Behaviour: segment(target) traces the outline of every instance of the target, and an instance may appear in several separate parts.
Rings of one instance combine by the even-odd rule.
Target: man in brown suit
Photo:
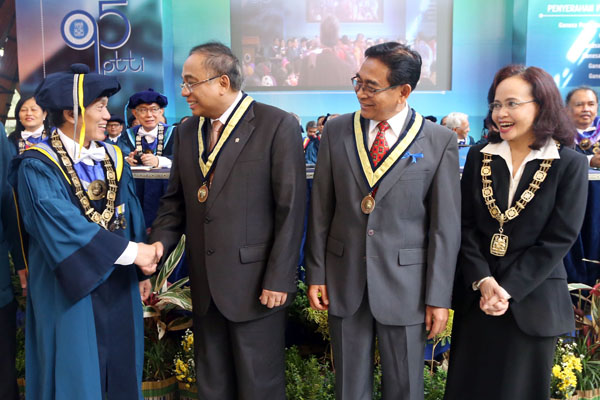
[[[296,269],[302,232],[305,197],[305,169],[299,125],[289,113],[255,101],[241,91],[242,76],[240,63],[227,47],[219,43],[208,43],[193,48],[183,67],[181,88],[194,116],[180,125],[174,144],[174,156],[169,185],[152,228],[151,241],[161,241],[165,249],[172,249],[183,232],[187,235],[187,259],[189,263],[193,305],[197,380],[200,399],[285,399],[284,354],[285,308],[296,289]]]

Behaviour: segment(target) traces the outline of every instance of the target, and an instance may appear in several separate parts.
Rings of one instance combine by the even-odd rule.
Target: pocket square
[[[407,151],[401,158],[401,159],[405,159],[406,158],[411,157],[411,163],[416,163],[417,161],[417,159],[424,158],[424,157],[423,153],[415,153],[413,154]]]

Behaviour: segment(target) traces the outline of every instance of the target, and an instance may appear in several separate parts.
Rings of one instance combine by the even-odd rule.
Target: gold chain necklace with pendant
[[[158,140],[156,151],[156,156],[162,156],[164,145],[164,126],[160,124],[158,126],[157,138]],[[137,154],[143,154],[141,139],[141,135],[136,135],[136,150]],[[148,149],[145,153],[152,154],[152,150]]]
[[[83,189],[81,182],[73,166],[73,162],[67,153],[56,130],[51,137],[51,145],[60,158],[71,180],[71,184],[76,196],[84,210],[85,215],[90,221],[95,223],[105,229],[109,229],[109,223],[114,214],[118,187],[116,179],[116,173],[109,155],[106,153],[102,161],[106,173],[106,179],[108,182],[108,190],[106,193],[106,206],[104,210],[101,214],[93,208],[90,202],[90,197],[85,189]]]
[[[535,174],[527,190],[522,193],[518,201],[511,207],[502,213],[496,203],[492,186],[491,174],[492,172],[491,167],[492,155],[487,153],[483,153],[484,158],[481,169],[481,174],[483,186],[482,193],[484,201],[492,218],[496,219],[499,223],[499,232],[493,235],[490,244],[490,253],[495,256],[501,257],[506,254],[508,247],[509,240],[508,236],[504,234],[503,224],[514,219],[524,210],[527,205],[534,197],[542,182],[546,179],[548,171],[552,165],[553,159],[547,159],[543,160]],[[557,148],[561,148],[557,142]]]
[[[25,140],[21,137],[19,137],[18,140],[19,155],[20,155],[26,150],[25,149],[35,144],[30,143],[30,142]],[[44,129],[41,136],[42,140],[43,140],[47,137],[46,130]]]

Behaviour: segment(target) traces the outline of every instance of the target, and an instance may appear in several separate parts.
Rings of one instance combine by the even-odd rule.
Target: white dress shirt
[[[387,121],[390,127],[385,133],[385,138],[390,149],[397,141],[402,132],[402,129],[405,123],[408,113],[409,107],[407,102],[404,108],[398,113],[389,119]],[[378,132],[378,128],[377,125],[382,121],[370,120],[369,127],[368,144],[368,148],[371,148],[376,137]]]
[[[220,121],[223,125],[224,128],[229,116],[230,116],[237,105],[241,100],[243,96],[243,92],[239,91],[236,97],[232,103],[222,115],[217,119],[210,119],[211,125],[216,121]]]

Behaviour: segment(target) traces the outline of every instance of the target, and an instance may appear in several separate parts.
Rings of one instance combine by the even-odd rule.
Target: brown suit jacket
[[[174,247],[182,233],[187,234],[186,255],[189,264],[193,306],[195,315],[204,315],[212,299],[219,310],[228,320],[239,322],[261,318],[281,308],[269,309],[259,303],[259,297],[263,289],[287,292],[296,292],[296,271],[303,226],[306,187],[305,168],[300,130],[297,121],[285,111],[260,103],[255,102],[248,110],[220,152],[207,201],[201,204],[196,197],[202,181],[199,165],[198,132],[199,117],[190,118],[179,127],[174,143],[174,154],[168,189],[163,197],[150,237],[151,243],[160,240],[168,251]]]

